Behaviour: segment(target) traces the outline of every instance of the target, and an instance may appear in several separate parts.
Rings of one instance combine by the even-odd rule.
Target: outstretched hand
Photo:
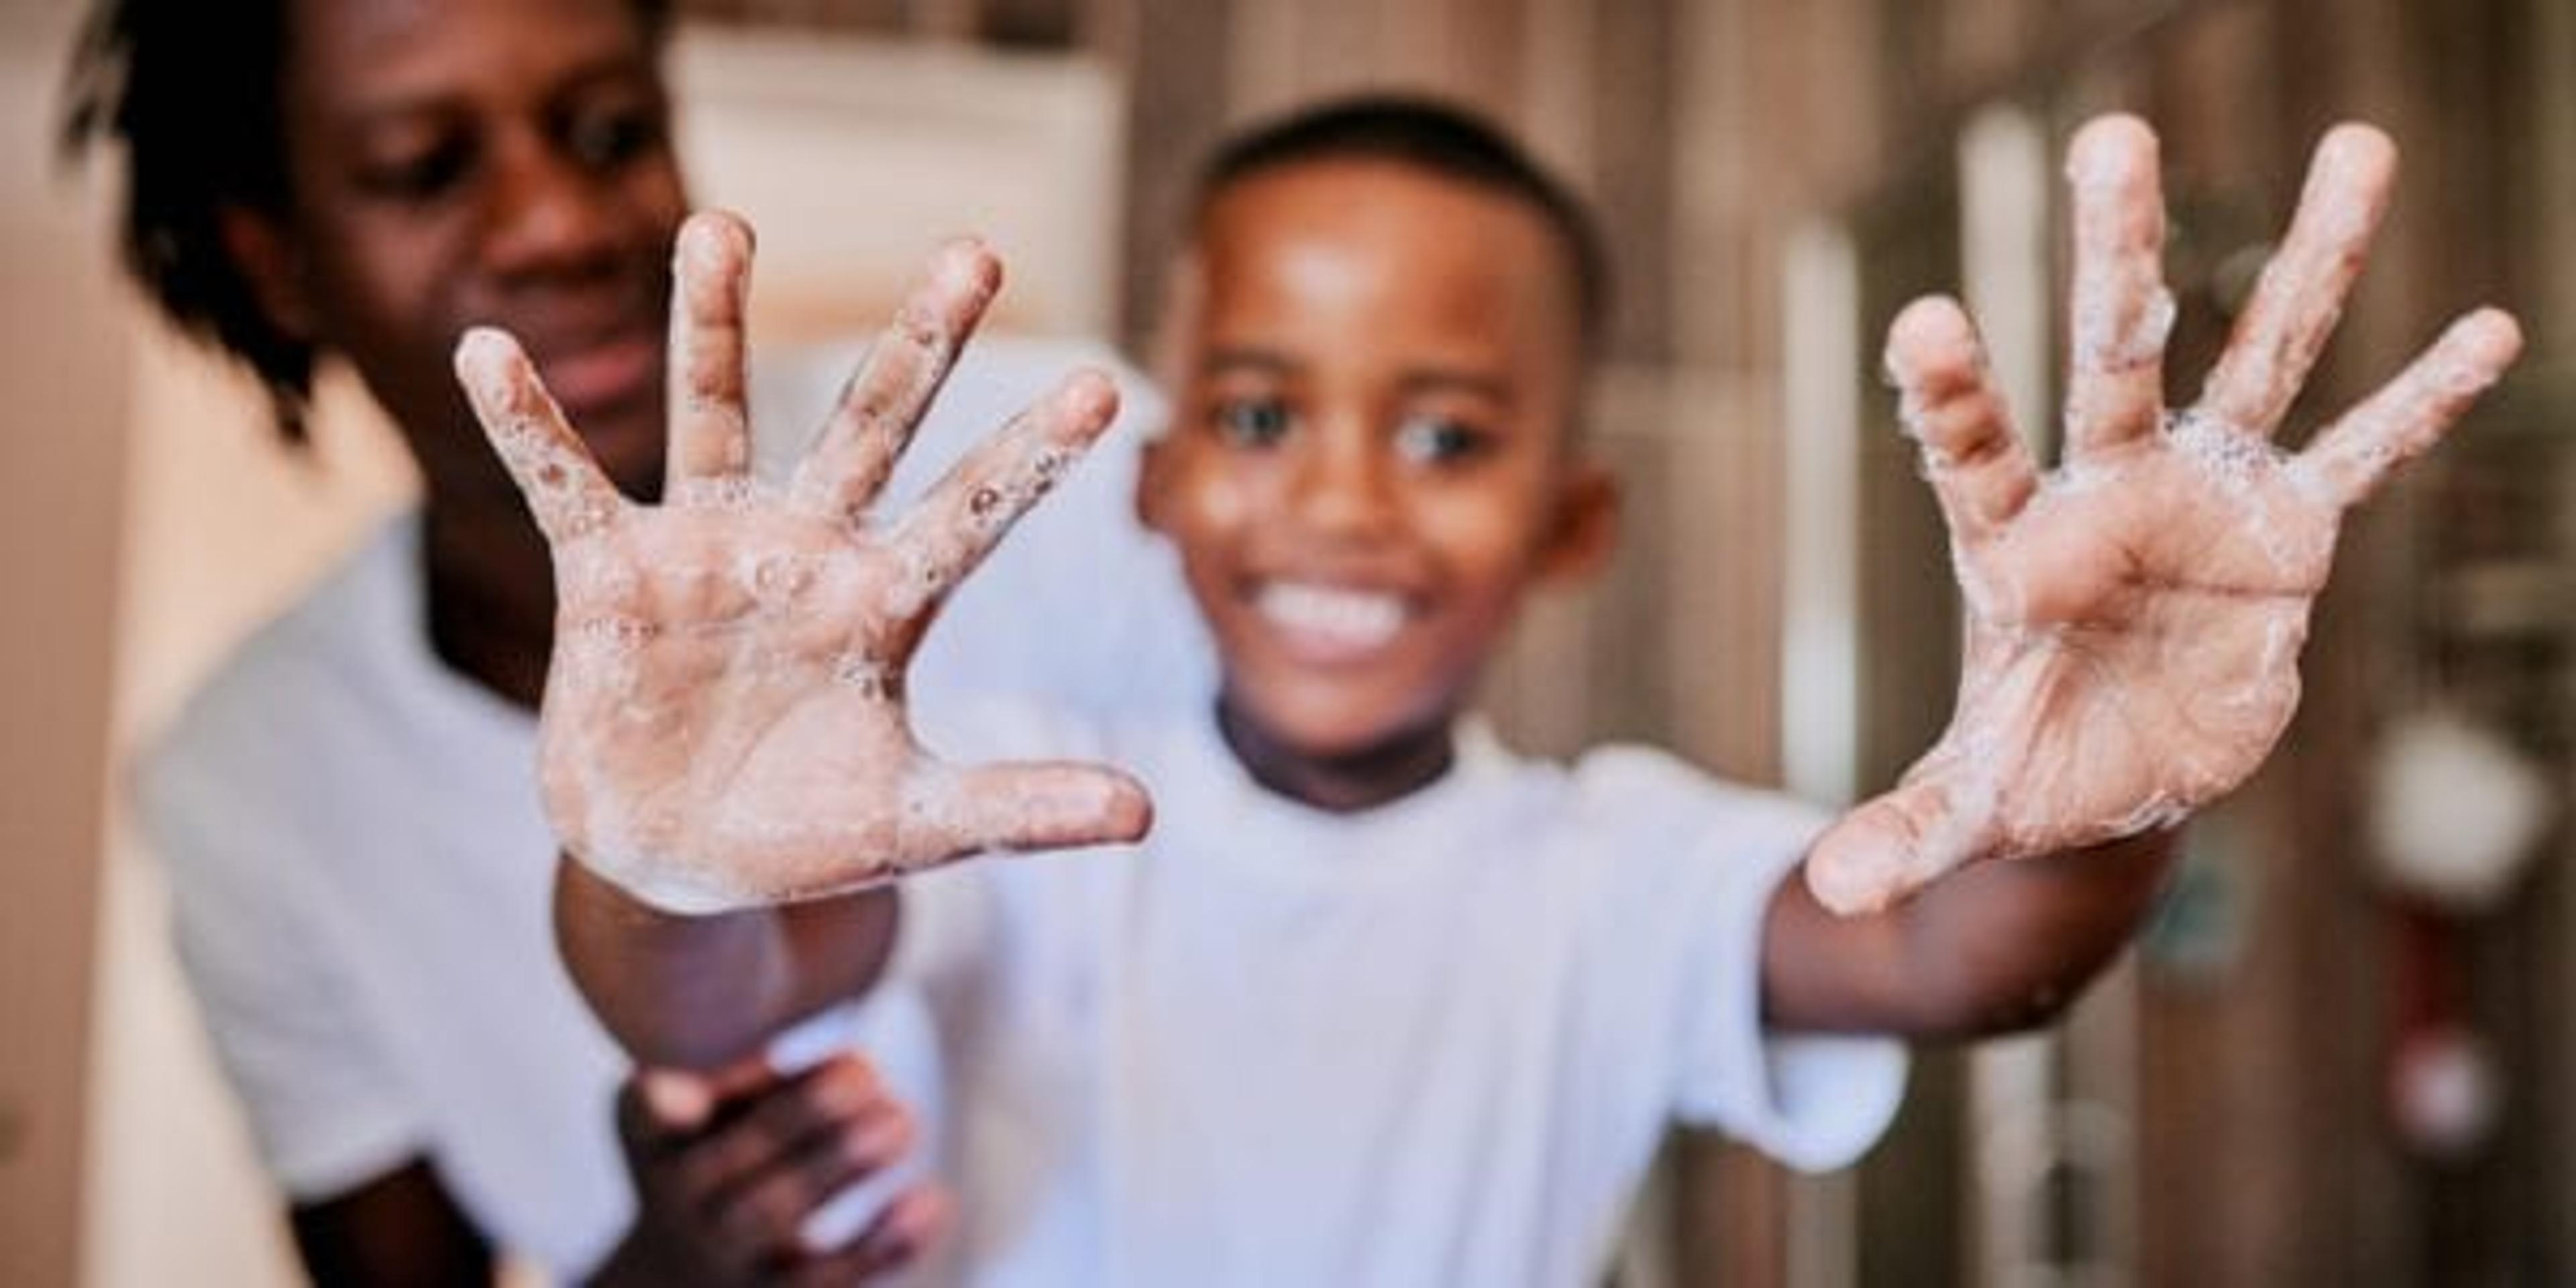
[[[968,455],[908,513],[888,519],[868,510],[999,283],[999,262],[972,242],[947,246],[866,359],[815,443],[783,490],[753,478],[745,392],[744,307],[752,249],[749,228],[728,215],[698,214],[680,232],[675,269],[666,499],[657,506],[629,502],[602,473],[513,339],[495,329],[470,332],[457,347],[456,369],[490,440],[519,485],[552,549],[559,608],[541,727],[541,775],[549,816],[571,855],[634,896],[670,912],[701,913],[840,893],[980,851],[1073,846],[1137,838],[1151,809],[1135,781],[1108,769],[1068,763],[949,767],[918,745],[906,715],[904,681],[909,660],[941,602],[1112,421],[1117,395],[1103,375],[1079,373]]]
[[[2132,117],[2091,122],[2074,140],[2069,163],[2076,241],[2064,466],[2043,478],[2010,425],[1970,322],[1954,300],[1927,297],[1892,324],[1887,361],[1947,523],[1968,624],[1962,685],[1950,728],[1894,790],[1861,806],[1820,839],[1806,866],[1811,889],[1826,907],[1849,914],[1883,907],[1963,863],[2063,851],[2169,824],[2239,784],[2258,767],[2289,721],[2300,693],[2297,660],[2345,511],[2371,494],[2395,466],[2429,448],[2518,354],[2521,336],[2510,316],[2488,309],[2459,320],[2411,366],[2292,454],[2270,441],[2333,328],[2391,190],[2396,150],[2377,130],[2343,125],[2321,143],[2288,236],[2267,267],[2196,407],[2169,415],[2162,404],[2162,360],[2174,306],[2160,279],[2163,214],[2155,136]]]

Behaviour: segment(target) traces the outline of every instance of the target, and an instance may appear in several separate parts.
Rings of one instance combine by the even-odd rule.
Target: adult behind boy
[[[1598,265],[1574,206],[1500,138],[1435,108],[1365,103],[1296,120],[1231,147],[1210,170],[1173,319],[1175,427],[1151,452],[1138,504],[1173,543],[1224,664],[1208,710],[1074,731],[1028,715],[945,746],[1106,759],[955,768],[923,752],[906,720],[902,670],[931,613],[1110,416],[1106,385],[1077,376],[897,518],[867,508],[923,398],[889,386],[860,397],[882,414],[838,422],[783,492],[751,491],[724,469],[740,419],[706,413],[674,424],[675,501],[647,509],[616,496],[506,336],[476,333],[457,369],[555,545],[567,626],[545,715],[545,792],[563,841],[560,936],[574,975],[617,1037],[650,1061],[718,1063],[799,1014],[890,975],[923,984],[952,1055],[967,1270],[988,1282],[1577,1282],[1591,1272],[1666,1120],[1718,1124],[1801,1166],[1838,1166],[1881,1131],[1901,1085],[1902,1051],[1861,1034],[1956,1037],[2044,1022],[2126,941],[2170,861],[2172,823],[2253,771],[2296,705],[2295,655],[2344,510],[2448,426],[2519,348],[2511,320],[2481,312],[2294,457],[2266,443],[2321,347],[2387,194],[2394,149],[2358,126],[2328,136],[2292,227],[2198,409],[2163,422],[2161,220],[2153,135],[2123,117],[2089,125],[2072,144],[2077,269],[2067,468],[2043,482],[2009,430],[1964,315],[1947,300],[1918,302],[1892,326],[1888,359],[1951,529],[1972,628],[1954,725],[1898,788],[1835,822],[1635,749],[1594,751],[1569,771],[1515,760],[1460,720],[1473,681],[1530,585],[1586,571],[1609,545],[1611,494],[1571,434]],[[907,313],[941,323],[902,339],[938,351],[961,342],[994,285],[990,256],[955,247]],[[682,233],[709,284],[748,272],[748,233],[712,216]],[[681,332],[731,342],[739,290],[690,287]],[[1137,840],[1133,853],[929,869],[966,854]]]
[[[752,1060],[705,1085],[665,1078],[662,1115],[630,1092],[610,1119],[626,1062],[580,1005],[551,945],[549,837],[527,778],[555,611],[545,546],[454,386],[447,355],[471,322],[519,330],[619,484],[648,497],[661,487],[669,255],[686,203],[660,63],[669,14],[664,0],[264,0],[115,0],[101,6],[73,63],[70,145],[123,144],[127,261],[165,315],[249,366],[273,394],[291,439],[317,363],[345,361],[388,412],[420,470],[422,499],[226,660],[135,768],[142,819],[170,878],[181,963],[265,1163],[287,1196],[305,1265],[322,1282],[486,1280],[496,1250],[556,1271],[711,1283],[780,1270],[845,1271],[891,1260],[921,1242],[934,1207],[925,1193],[896,1204],[875,1238],[814,1262],[803,1224],[844,1183],[903,1150],[904,1117],[867,1066],[845,1054],[791,1077]],[[952,678],[1046,686],[1066,671],[1163,680],[1145,617],[1094,611],[1037,639],[974,631],[937,665]],[[1063,596],[1069,579],[1037,568],[1051,552],[1092,576],[1142,545],[1115,486],[1073,500],[1055,540],[1024,547],[1033,576],[995,598]],[[1063,364],[1071,346],[1035,346],[969,367],[960,393],[1017,405],[1033,363]],[[990,423],[972,412],[936,439]]]

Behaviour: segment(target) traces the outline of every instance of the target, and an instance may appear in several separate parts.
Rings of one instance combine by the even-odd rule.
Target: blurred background
[[[2453,441],[2352,527],[2306,659],[2307,706],[2265,773],[2192,829],[2186,869],[2136,954],[2055,1035],[1926,1057],[1895,1135],[1851,1175],[1798,1181],[1716,1141],[1676,1138],[1614,1275],[1633,1285],[2576,1283],[2576,880],[2567,865],[2576,639],[2576,3],[2549,0],[686,0],[674,65],[699,199],[747,209],[764,231],[756,326],[770,343],[828,338],[869,324],[933,237],[980,228],[1013,264],[1002,327],[1141,342],[1191,165],[1229,127],[1333,91],[1398,85],[1459,98],[1508,123],[1593,199],[1610,229],[1622,288],[1595,433],[1631,488],[1627,548],[1599,590],[1534,614],[1490,696],[1517,742],[1546,751],[1611,737],[1658,740],[1720,771],[1837,801],[1889,781],[1946,717],[1957,636],[1945,550],[1876,374],[1876,335],[1905,298],[1931,288],[1966,292],[2036,443],[2049,447],[2062,343],[2050,306],[2065,264],[2058,156],[2075,122],[2107,108],[2140,111],[2161,131],[2173,223],[2166,269],[2183,306],[2173,392],[2186,401],[2293,202],[2308,148],[2333,120],[2367,118],[2398,137],[2407,165],[2380,247],[2300,414],[2311,425],[2387,376],[2459,310],[2495,301],[2525,319],[2531,352]],[[159,334],[111,272],[95,178],[59,167],[49,145],[72,2],[9,0],[0,10],[0,392],[0,595],[0,1284],[292,1283],[290,1253],[169,961],[156,874],[125,833],[114,768],[218,655],[411,486],[360,392],[326,386],[317,459],[282,460],[240,382]]]

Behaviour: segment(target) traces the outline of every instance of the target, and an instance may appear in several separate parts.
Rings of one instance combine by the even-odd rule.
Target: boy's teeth
[[[1390,641],[1403,626],[1405,611],[1399,596],[1312,584],[1272,582],[1261,587],[1256,606],[1265,617],[1285,628],[1324,636],[1348,647],[1370,647]]]

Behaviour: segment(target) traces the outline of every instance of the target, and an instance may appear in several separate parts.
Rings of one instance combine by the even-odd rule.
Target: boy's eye
[[[1458,420],[1420,415],[1407,420],[1398,427],[1393,441],[1396,452],[1406,462],[1418,465],[1456,464],[1475,459],[1491,450],[1494,444],[1494,436],[1485,430]]]
[[[1290,413],[1284,403],[1274,398],[1238,398],[1219,401],[1210,415],[1213,426],[1228,443],[1240,447],[1262,448],[1272,446],[1285,437],[1291,427]]]

